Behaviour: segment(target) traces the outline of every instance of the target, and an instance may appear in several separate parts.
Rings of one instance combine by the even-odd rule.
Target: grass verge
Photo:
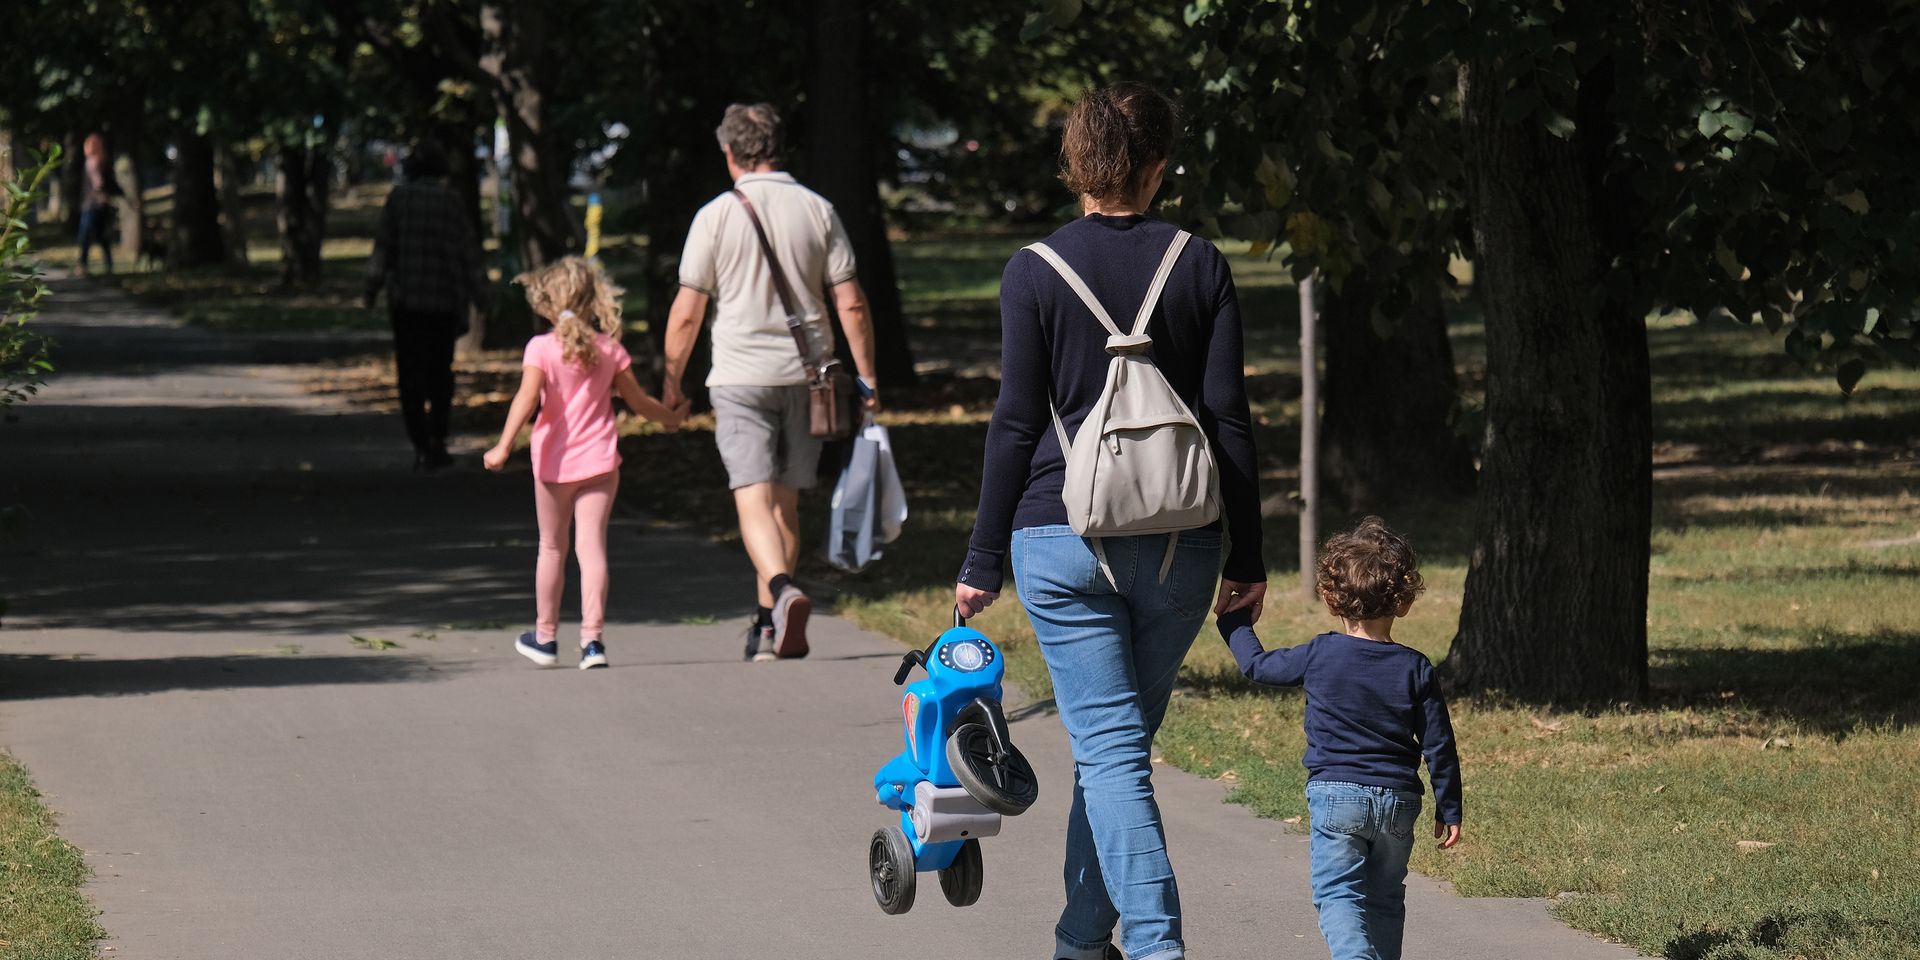
[[[12,757],[0,752],[0,960],[95,960],[96,942],[106,934],[95,921],[96,911],[79,890],[89,873],[80,851],[53,833],[53,818],[23,769]]]

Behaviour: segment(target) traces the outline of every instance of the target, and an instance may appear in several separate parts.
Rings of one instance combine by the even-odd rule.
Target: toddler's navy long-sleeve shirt
[[[1340,781],[1421,792],[1418,765],[1422,753],[1427,759],[1435,797],[1436,821],[1458,825],[1462,816],[1459,765],[1447,706],[1427,656],[1405,646],[1329,632],[1296,647],[1265,650],[1253,631],[1249,612],[1242,611],[1220,618],[1219,627],[1244,674],[1255,682],[1277,686],[1304,686],[1308,700],[1304,723],[1308,744],[1303,760],[1311,780]]]

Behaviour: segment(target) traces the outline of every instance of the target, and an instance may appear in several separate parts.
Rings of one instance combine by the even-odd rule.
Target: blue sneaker
[[[606,668],[608,664],[604,644],[598,640],[592,640],[582,650],[579,669]]]
[[[515,650],[539,666],[554,666],[557,662],[557,641],[551,641],[544,643],[537,642],[535,634],[530,631],[521,634],[514,644]]]

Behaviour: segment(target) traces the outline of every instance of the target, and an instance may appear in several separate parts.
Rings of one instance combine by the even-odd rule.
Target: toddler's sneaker
[[[775,600],[773,611],[774,631],[774,653],[779,658],[804,658],[809,652],[806,629],[811,610],[811,599],[795,586],[788,584],[782,588]]]
[[[746,634],[745,659],[752,662],[766,662],[776,659],[774,627],[766,626],[750,625]]]
[[[528,631],[520,635],[514,645],[516,651],[539,666],[554,666],[557,662],[557,641],[542,643],[537,642],[535,633]]]
[[[608,664],[604,644],[599,640],[591,640],[582,650],[579,669],[606,668]]]

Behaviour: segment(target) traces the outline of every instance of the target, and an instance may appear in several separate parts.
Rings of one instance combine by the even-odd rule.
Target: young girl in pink
[[[598,265],[577,257],[566,257],[545,268],[518,276],[534,312],[554,327],[530,340],[524,353],[522,382],[512,404],[499,442],[483,456],[485,467],[496,472],[505,466],[518,433],[539,406],[539,415],[531,433],[539,543],[536,573],[536,629],[519,636],[514,649],[540,666],[558,663],[556,637],[570,527],[581,575],[581,670],[608,665],[602,635],[608,581],[606,534],[618,483],[617,429],[611,399],[616,392],[633,412],[674,431],[684,417],[641,391],[630,369],[631,359],[616,337],[621,328],[620,289],[612,284]]]

